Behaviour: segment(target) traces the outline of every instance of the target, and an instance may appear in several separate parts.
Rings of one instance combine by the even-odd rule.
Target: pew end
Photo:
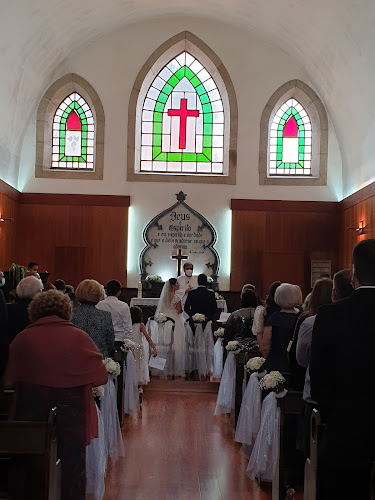
[[[318,446],[322,431],[322,423],[319,411],[314,408],[311,415],[310,438],[310,457],[306,459],[304,477],[304,500],[316,500],[317,492],[318,463]]]

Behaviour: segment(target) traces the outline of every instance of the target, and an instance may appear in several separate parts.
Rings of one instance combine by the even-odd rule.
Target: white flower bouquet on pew
[[[98,398],[101,399],[103,398],[104,394],[104,388],[103,386],[99,386],[97,387],[93,387],[92,390],[93,396]]]
[[[265,361],[265,358],[261,357],[253,357],[255,358],[251,358],[246,364],[246,368],[249,373],[255,372],[260,370],[260,369],[263,365]]]
[[[205,315],[200,313],[197,313],[192,316],[193,323],[203,323],[206,319]]]
[[[121,371],[121,369],[119,363],[115,361],[111,358],[104,358],[103,362],[108,373],[110,375],[114,378],[117,378]]]
[[[284,390],[284,385],[286,381],[279,371],[271,371],[264,376],[260,379],[259,384],[261,390],[270,392],[274,392],[278,393]]]
[[[233,341],[229,341],[227,345],[226,346],[226,350],[229,351],[235,351],[239,350],[239,342],[235,340]]]
[[[167,316],[163,313],[161,312],[154,316],[154,320],[159,324],[164,323],[167,321]]]
[[[224,333],[225,329],[221,327],[219,328],[214,332],[214,336],[217,338],[222,338],[224,337]]]

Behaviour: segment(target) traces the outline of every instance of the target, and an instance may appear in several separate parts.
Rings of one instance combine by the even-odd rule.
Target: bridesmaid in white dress
[[[130,312],[132,321],[132,333],[133,341],[142,346],[143,346],[143,354],[141,362],[137,363],[137,367],[138,385],[144,385],[148,384],[150,380],[148,364],[149,360],[149,345],[152,350],[152,356],[155,357],[157,356],[157,351],[155,346],[153,342],[147,333],[144,325],[142,322],[143,316],[141,308],[136,306],[130,308]]]
[[[171,318],[175,321],[174,338],[173,346],[174,354],[174,376],[185,376],[185,368],[184,364],[185,356],[185,336],[184,321],[182,313],[181,297],[176,293],[179,289],[179,284],[176,278],[172,278],[165,282],[159,301],[155,315],[162,313]]]

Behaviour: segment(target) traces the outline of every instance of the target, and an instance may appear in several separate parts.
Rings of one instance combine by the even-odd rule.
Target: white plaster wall
[[[208,218],[218,232],[217,249],[221,256],[221,289],[229,289],[229,256],[230,240],[229,236],[230,202],[231,198],[336,201],[342,199],[342,178],[340,149],[331,122],[329,129],[328,186],[258,186],[259,125],[262,112],[268,100],[275,90],[289,80],[297,78],[313,87],[306,71],[294,60],[274,45],[247,31],[217,22],[181,17],[159,19],[132,25],[74,51],[55,72],[49,84],[66,73],[76,73],[88,80],[100,96],[105,112],[105,135],[104,180],[100,181],[34,179],[35,151],[35,128],[37,101],[26,132],[21,154],[18,187],[22,191],[33,192],[131,195],[129,247],[129,286],[135,286],[138,276],[137,261],[139,253],[143,246],[142,229],[152,217],[175,202],[175,193],[181,190],[188,194],[187,203]],[[194,185],[182,182],[170,183],[126,182],[126,163],[128,108],[129,96],[137,74],[154,49],[170,37],[184,30],[191,31],[211,47],[222,60],[232,79],[237,97],[239,114],[238,125],[238,151],[237,182],[236,186],[198,184]],[[41,89],[40,99],[46,89]]]

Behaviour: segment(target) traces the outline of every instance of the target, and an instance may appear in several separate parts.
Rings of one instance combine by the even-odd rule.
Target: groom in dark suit
[[[317,500],[333,499],[348,500],[353,498],[366,500],[370,498],[370,479],[371,469],[375,459],[375,392],[374,388],[375,350],[375,239],[363,240],[354,247],[352,259],[352,280],[355,290],[351,296],[320,308],[315,321],[312,338],[310,365],[311,395],[317,403],[322,416],[326,423],[326,429],[319,452],[318,489]]]
[[[185,303],[184,310],[189,316],[189,322],[193,332],[194,332],[194,321],[191,319],[194,314],[199,313],[206,315],[206,321],[202,324],[203,330],[209,320],[210,321],[217,310],[217,306],[214,292],[207,289],[207,276],[201,273],[198,277],[198,288],[195,289],[188,292],[187,298]]]

